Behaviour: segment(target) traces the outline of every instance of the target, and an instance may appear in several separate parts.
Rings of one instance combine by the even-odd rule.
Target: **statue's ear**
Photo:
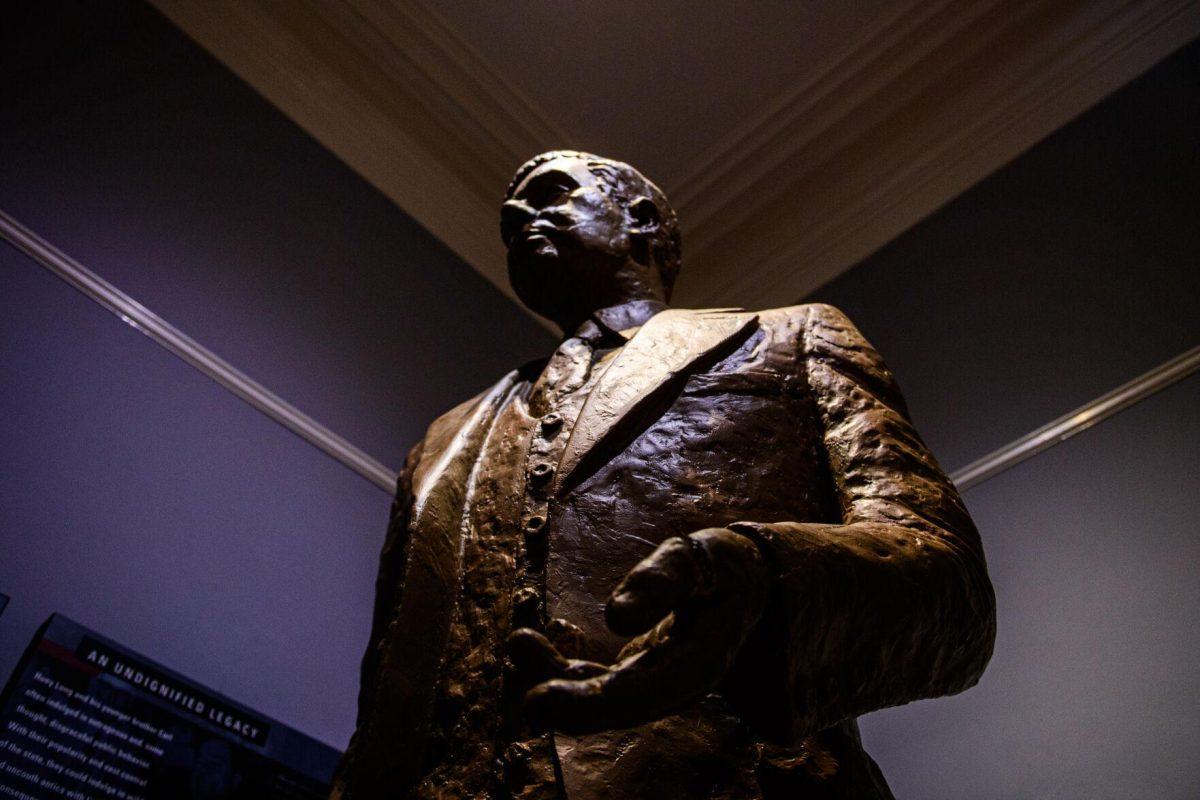
[[[632,255],[637,262],[646,265],[650,265],[652,260],[651,244],[659,230],[661,218],[658,208],[650,198],[643,196],[639,196],[629,205],[629,212],[633,225],[630,230],[631,235]]]
[[[657,233],[661,222],[661,216],[658,208],[652,200],[645,196],[639,196],[629,205],[629,212],[634,224],[632,232],[637,234],[650,235]]]

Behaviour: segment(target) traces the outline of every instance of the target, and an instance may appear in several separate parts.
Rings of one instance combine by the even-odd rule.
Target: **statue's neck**
[[[560,320],[559,324],[562,329],[564,339],[574,335],[581,325],[590,320],[615,333],[641,326],[656,314],[667,308],[667,304],[660,298],[655,296],[635,296],[610,303],[568,320]]]
[[[657,266],[630,261],[600,284],[591,286],[574,298],[575,302],[564,306],[561,310],[567,313],[556,320],[565,336],[569,336],[588,319],[594,319],[610,329],[619,330],[639,326],[667,306],[665,301],[668,291],[664,286]],[[606,323],[602,317],[612,317],[613,324]]]
[[[591,317],[602,325],[615,332],[619,332],[644,325],[649,319],[667,308],[667,304],[657,298],[639,298],[603,308],[593,312]]]

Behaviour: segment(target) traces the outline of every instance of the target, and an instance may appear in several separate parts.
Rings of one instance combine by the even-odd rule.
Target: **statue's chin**
[[[508,253],[508,273],[511,286],[518,297],[530,310],[561,325],[581,314],[585,316],[589,311],[606,304],[599,301],[611,293],[615,260],[603,260],[583,257],[575,250],[560,250],[558,246],[545,236],[532,236],[515,243]]]
[[[519,239],[513,243],[509,251],[509,259],[510,270],[515,266],[519,267],[526,266],[532,269],[536,270],[539,266],[544,269],[549,266],[545,261],[558,261],[559,255],[558,247],[546,236],[541,234],[534,234]]]
[[[508,273],[511,286],[522,302],[536,313],[554,319],[554,312],[559,306],[561,290],[560,284],[563,278],[557,247],[545,237],[537,236],[521,242],[519,246],[510,250],[508,256]]]

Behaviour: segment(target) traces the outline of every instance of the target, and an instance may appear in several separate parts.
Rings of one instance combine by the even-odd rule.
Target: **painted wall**
[[[0,51],[0,207],[302,410],[393,467],[434,416],[484,388],[504,372],[553,346],[553,338],[451,253],[142,2],[38,2],[6,3]],[[0,243],[0,590],[13,598],[0,620],[0,675],[7,675],[38,623],[57,610],[322,740],[342,748],[352,731],[358,664],[368,630],[376,559],[390,496],[249,408],[20,254]]]
[[[1200,781],[1193,745],[1200,733],[1200,677],[1191,662],[1199,647],[1200,586],[1195,566],[1200,560],[1200,376],[1195,376],[966,493],[965,499],[982,532],[998,597],[999,634],[994,660],[978,687],[963,695],[879,712],[862,720],[863,736],[901,798],[1192,798]],[[958,468],[1199,343],[1196,309],[1200,304],[1200,46],[1193,43],[821,290],[815,298],[843,307],[884,354],[906,393],[919,428],[946,468]]]

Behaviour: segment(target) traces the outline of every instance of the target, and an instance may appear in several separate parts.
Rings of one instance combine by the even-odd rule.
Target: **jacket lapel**
[[[672,309],[653,316],[623,348],[599,379],[580,413],[558,467],[555,491],[559,497],[567,494],[619,452],[665,409],[691,374],[710,367],[738,347],[755,330],[757,315],[736,309],[694,310]]]

